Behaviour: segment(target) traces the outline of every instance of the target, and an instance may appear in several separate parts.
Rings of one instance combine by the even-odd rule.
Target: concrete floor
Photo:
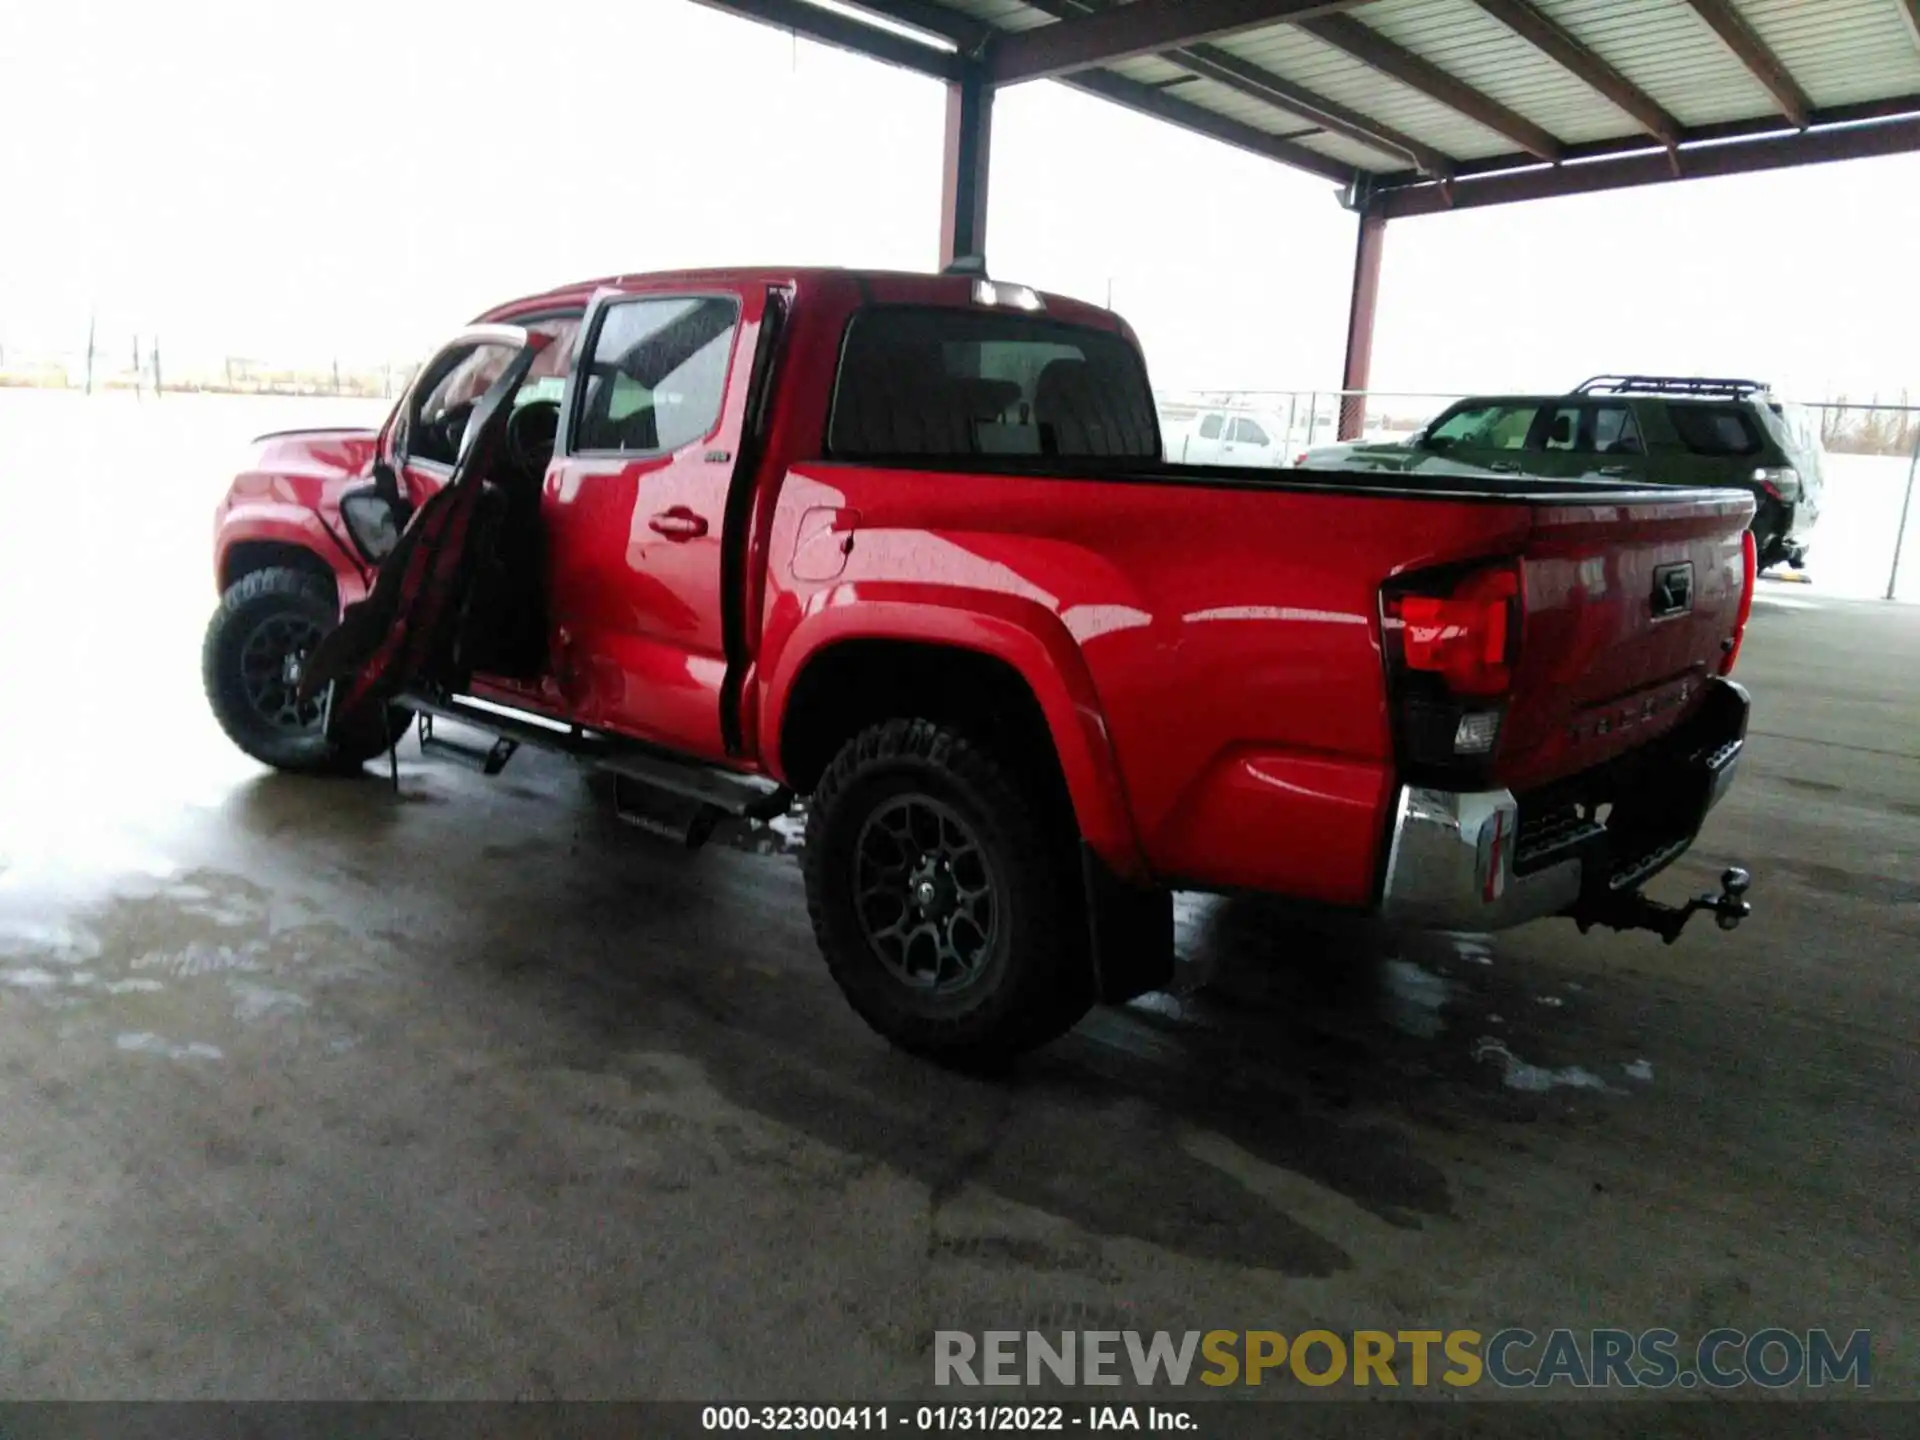
[[[52,597],[14,609],[0,653],[0,1196],[0,1395],[11,1397],[904,1397],[928,1391],[933,1329],[1640,1326],[1873,1328],[1878,1393],[1914,1394],[1916,1074],[1920,989],[1920,610],[1805,598],[1769,585],[1741,669],[1756,695],[1756,732],[1742,779],[1662,893],[1700,888],[1729,860],[1751,865],[1758,918],[1732,936],[1702,922],[1676,947],[1548,922],[1498,937],[1402,941],[1303,933],[1252,902],[1183,901],[1181,993],[1102,1013],[1003,1082],[960,1079],[889,1051],[842,1004],[811,947],[796,866],[777,832],[687,857],[614,824],[570,767],[524,754],[498,781],[403,756],[401,800],[379,779],[316,783],[263,773],[225,745],[198,699],[194,653],[209,586],[145,544],[189,545],[200,513],[107,557],[143,580],[64,627],[31,623]]]

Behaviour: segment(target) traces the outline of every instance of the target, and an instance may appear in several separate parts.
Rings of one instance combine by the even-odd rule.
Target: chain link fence
[[[166,351],[159,337],[130,334],[108,336],[98,332],[69,350],[0,345],[0,387],[130,393],[157,396],[178,393],[339,396],[388,400],[403,391],[414,370],[413,363],[327,361],[294,363],[243,356],[177,356]]]
[[[1823,479],[1821,509],[1804,573],[1769,572],[1774,579],[1798,579],[1825,593],[1920,601],[1920,516],[1912,500],[1920,466],[1920,407],[1901,402],[1834,400],[1784,403],[1803,443],[1815,451]],[[1211,390],[1157,393],[1169,458],[1180,462],[1290,467],[1316,448],[1337,443],[1344,427],[1370,443],[1403,442],[1463,395],[1449,392]],[[415,362],[294,364],[237,356],[171,360],[158,337],[116,336],[110,344],[98,329],[73,351],[23,350],[0,341],[0,391],[9,386],[94,393],[333,396],[385,401],[405,390]]]

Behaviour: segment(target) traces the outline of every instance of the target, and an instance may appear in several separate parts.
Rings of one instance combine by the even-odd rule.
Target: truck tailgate
[[[1641,493],[1608,505],[1545,505],[1538,508],[1521,560],[1526,620],[1498,770],[1501,781],[1517,791],[1599,764],[1671,728],[1692,712],[1729,651],[1745,587],[1744,535],[1752,512],[1752,497],[1740,492],[1694,491],[1667,495]]]

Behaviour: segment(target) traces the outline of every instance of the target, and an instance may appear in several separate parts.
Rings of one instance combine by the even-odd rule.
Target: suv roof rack
[[[1633,375],[1603,375],[1590,378],[1574,389],[1573,394],[1604,394],[1649,393],[1694,396],[1710,396],[1743,399],[1756,394],[1770,394],[1772,388],[1768,384],[1749,379],[1738,379]]]

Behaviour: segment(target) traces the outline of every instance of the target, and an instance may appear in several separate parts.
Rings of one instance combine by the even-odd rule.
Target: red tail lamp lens
[[[1407,669],[1438,674],[1454,694],[1462,696],[1494,696],[1506,693],[1512,682],[1511,657],[1520,587],[1518,573],[1505,567],[1477,572],[1460,582],[1450,595],[1393,594],[1386,597],[1386,614],[1401,624],[1401,661]]]
[[[1719,666],[1719,673],[1723,676],[1731,674],[1739,655],[1752,608],[1757,577],[1757,550],[1753,533],[1750,529],[1743,533],[1743,568],[1742,591],[1738,606],[1733,632],[1725,655]]]

